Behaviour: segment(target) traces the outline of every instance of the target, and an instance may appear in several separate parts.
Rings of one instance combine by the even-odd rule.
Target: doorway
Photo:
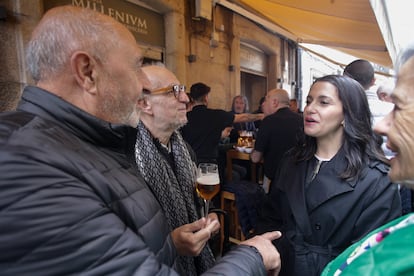
[[[259,75],[244,71],[241,71],[241,95],[245,95],[248,100],[249,104],[249,112],[253,112],[257,110],[259,106],[260,99],[266,94],[267,90],[267,79],[265,76]]]

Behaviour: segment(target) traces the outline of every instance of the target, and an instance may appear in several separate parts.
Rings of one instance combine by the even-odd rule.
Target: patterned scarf
[[[195,206],[195,200],[199,198],[195,194],[195,164],[192,160],[182,137],[177,130],[171,136],[170,141],[173,158],[175,165],[175,171],[170,164],[158,149],[154,142],[154,139],[141,121],[138,125],[138,131],[135,149],[135,157],[139,171],[147,183],[158,200],[164,212],[169,226],[171,230],[199,219]],[[176,262],[176,266],[180,273],[187,275],[199,275],[208,269],[213,266],[215,259],[207,243],[198,257],[179,256]]]

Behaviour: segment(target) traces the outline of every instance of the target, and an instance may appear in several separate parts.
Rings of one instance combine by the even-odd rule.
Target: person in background
[[[20,83],[10,82],[0,82],[0,113],[3,112],[15,110],[19,101],[21,94],[15,92],[20,90]]]
[[[255,133],[256,129],[254,122],[248,121],[250,122],[241,122],[235,123],[233,124],[233,128],[230,134],[230,143],[237,143],[239,136],[240,131],[249,131]],[[249,104],[246,96],[238,95],[233,98],[231,111],[233,114],[237,114],[248,113],[249,111]]]
[[[229,143],[232,145],[238,145],[240,134],[244,134],[241,132],[250,132],[255,138],[256,128],[254,122],[248,121],[250,122],[244,122],[234,123],[231,131],[229,137]],[[234,182],[240,180],[247,178],[250,179],[250,162],[247,160],[233,160],[232,169],[233,174],[232,178]],[[246,96],[238,95],[233,98],[231,112],[234,114],[241,114],[249,112],[249,104]],[[225,158],[225,152],[223,152],[223,158]]]
[[[236,114],[244,113],[249,112],[249,104],[246,96],[238,95],[233,98],[232,103],[231,111]]]
[[[347,247],[377,227],[394,219],[401,215],[401,204],[397,186],[392,184],[387,174],[388,170],[387,160],[375,143],[371,123],[371,115],[363,88],[353,79],[337,75],[329,75],[317,79],[312,85],[308,94],[303,115],[305,136],[303,141],[285,155],[284,160],[272,182],[271,189],[260,212],[256,228],[256,233],[262,233],[272,229],[279,229],[283,234],[282,238],[275,243],[281,255],[282,265],[281,275],[320,275],[326,264],[337,256]]]
[[[299,113],[301,111],[299,111],[297,99],[290,99],[290,109],[295,112]]]
[[[233,128],[232,126],[227,126],[229,127],[225,127],[222,131],[221,138],[222,140],[227,138],[229,137],[231,132]]]
[[[171,232],[158,201],[137,171],[134,154],[139,113],[136,107],[148,82],[141,69],[142,53],[134,37],[125,26],[108,16],[92,10],[69,6],[60,6],[47,11],[34,30],[28,45],[26,54],[28,67],[36,86],[26,86],[16,111],[0,113],[0,220],[2,224],[0,231],[1,250],[0,255],[0,270],[2,275],[144,275],[179,275],[171,268],[180,250],[174,244],[174,235],[193,235],[193,228],[200,229],[197,234],[208,238],[218,225],[216,221],[209,222],[204,218],[187,226],[179,227]],[[204,275],[233,274],[266,275],[266,270],[274,270],[275,275],[280,267],[280,257],[269,241],[280,236],[279,232],[272,232],[258,238],[247,241],[221,259]]]
[[[203,83],[199,82],[192,85],[190,91],[190,95],[194,102],[193,109],[189,112],[187,112],[187,117],[188,121],[186,125],[181,128],[182,135],[185,141],[188,142],[196,154],[198,163],[209,162],[218,163],[219,153],[219,145],[223,129],[227,127],[231,126],[235,123],[256,121],[263,118],[263,114],[252,114],[248,113],[236,114],[218,109],[212,109],[208,108],[208,100],[210,91],[210,87]],[[219,163],[221,181],[224,182],[224,170],[225,164]]]
[[[373,231],[358,242],[349,247],[340,255],[326,266],[322,274],[323,276],[336,275],[414,275],[414,214],[411,213],[397,219]],[[414,189],[414,159],[414,134],[413,130],[414,126],[413,116],[414,112],[414,45],[410,45],[399,56],[396,68],[397,76],[396,86],[391,96],[394,104],[394,110],[377,124],[374,129],[378,133],[388,137],[387,146],[396,154],[391,160],[391,167],[389,174],[392,181]]]
[[[187,104],[186,103],[186,108],[187,112],[191,111],[193,106],[193,101],[190,95],[190,93],[186,93],[187,96],[189,100]]]
[[[343,72],[343,75],[354,79],[361,84],[365,91],[369,104],[369,108],[371,112],[373,117],[373,121],[372,126],[374,127],[377,121],[379,121],[393,109],[393,105],[390,103],[382,101],[379,99],[375,91],[371,91],[370,89],[376,82],[374,68],[370,62],[362,59],[359,59],[352,62],[346,66]]]
[[[227,151],[234,148],[235,144],[230,142],[230,136],[233,129],[232,125],[224,128],[221,135],[221,139],[218,147],[219,153],[217,161],[221,170],[223,175],[227,173],[224,168],[226,168],[227,164],[227,158],[226,160]],[[234,159],[232,166],[232,181],[238,181],[246,178],[248,174],[248,170],[244,167],[242,162],[239,162],[242,164],[237,164]],[[226,179],[222,179],[222,184],[227,184]],[[243,161],[245,160],[238,160]],[[226,177],[227,179],[227,174]]]
[[[395,85],[393,82],[388,81],[384,83],[380,85],[379,85],[376,92],[378,97],[381,101],[389,102],[392,103],[392,100],[391,95]]]
[[[403,185],[399,185],[401,199],[402,207],[402,214],[404,215],[413,211],[412,193],[411,189]],[[376,92],[379,99],[386,102],[392,103],[391,95],[393,90],[395,86],[395,83],[390,81],[386,81],[378,87]],[[383,135],[383,141],[381,147],[384,152],[385,156],[390,160],[395,154],[386,146],[387,142],[387,137]]]
[[[262,109],[262,105],[265,100],[265,96],[264,96],[260,98],[258,108],[254,111],[251,113],[256,114],[263,113]],[[256,120],[258,121],[254,121],[255,126],[256,130],[256,132],[257,132],[260,126],[260,123],[263,121],[261,120]]]
[[[355,60],[350,63],[344,68],[343,75],[346,76],[350,77],[357,81],[363,87],[365,91],[369,90],[375,83],[376,79],[375,78],[375,73],[374,68],[370,62],[366,60],[360,59],[356,59],[358,60]],[[375,96],[371,94],[370,94],[370,96]]]
[[[268,92],[262,105],[263,111],[266,117],[262,121],[261,126],[258,132],[253,152],[250,155],[252,162],[257,163],[263,159],[264,172],[263,187],[266,193],[269,191],[269,187],[274,175],[282,160],[284,153],[292,147],[295,146],[303,132],[303,119],[298,113],[290,110],[288,91],[281,89],[273,89]]]
[[[209,236],[200,235],[199,231],[203,229],[189,223],[197,221],[202,217],[199,211],[202,205],[195,192],[194,185],[196,181],[196,170],[195,157],[191,156],[189,146],[183,139],[177,130],[187,122],[186,113],[186,105],[189,101],[185,91],[185,86],[181,85],[174,74],[163,66],[143,66],[143,70],[149,81],[148,90],[144,90],[144,94],[137,104],[141,114],[135,150],[135,154],[138,170],[153,192],[160,203],[166,217],[169,228],[172,230],[184,225],[191,227],[191,231],[174,239],[174,243],[181,255],[176,259],[174,267],[181,275],[198,275],[214,265],[214,258],[208,244]],[[218,219],[216,214],[209,214],[208,224]],[[220,226],[217,222],[211,231],[218,232]]]
[[[395,85],[389,82],[387,82],[382,84],[377,88],[376,94],[378,99],[373,100],[372,98],[371,103],[375,103],[379,101],[385,103],[386,105],[384,107],[380,107],[382,106],[377,104],[375,105],[379,107],[374,109],[376,109],[376,110],[380,109],[385,110],[379,115],[378,116],[378,111],[374,124],[375,124],[380,120],[388,113],[392,110],[393,106],[390,96],[391,93]],[[389,159],[393,156],[393,153],[386,146],[387,139],[384,135],[382,138],[383,142],[382,141],[381,147],[384,152],[385,156]],[[388,111],[387,113],[385,112]]]

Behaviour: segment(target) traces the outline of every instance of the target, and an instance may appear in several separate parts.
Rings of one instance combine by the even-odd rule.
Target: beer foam
[[[219,178],[217,174],[206,174],[208,175],[203,175],[197,178],[197,182],[200,184],[205,185],[216,185],[220,183]]]

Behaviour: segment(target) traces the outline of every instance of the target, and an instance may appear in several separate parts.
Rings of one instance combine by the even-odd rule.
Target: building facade
[[[34,83],[27,74],[24,58],[24,50],[33,29],[46,9],[59,5],[72,5],[93,9],[111,16],[125,25],[136,37],[143,50],[147,62],[162,62],[175,73],[180,81],[189,87],[196,82],[204,82],[212,88],[209,103],[210,107],[229,110],[233,96],[241,94],[248,97],[252,109],[256,108],[260,99],[269,89],[277,87],[287,89],[291,94],[291,98],[295,98],[301,87],[296,87],[298,82],[297,57],[297,44],[269,31],[242,15],[210,0],[18,0],[0,0],[0,37],[2,41],[0,51],[0,59],[2,66],[0,76],[0,111],[14,109],[24,85]]]

